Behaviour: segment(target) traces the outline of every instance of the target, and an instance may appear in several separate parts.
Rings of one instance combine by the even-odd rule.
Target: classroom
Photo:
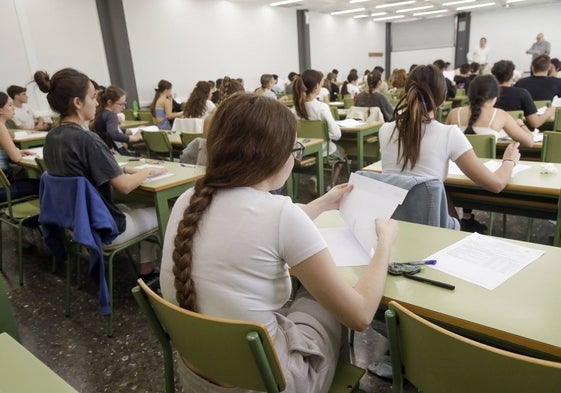
[[[450,75],[468,60],[483,36],[488,46],[488,76],[494,62],[512,60],[517,77],[530,77],[533,57],[527,52],[540,33],[550,45],[549,58],[561,58],[561,0],[373,0],[285,1],[273,6],[273,0],[10,0],[0,3],[5,54],[0,66],[0,93],[12,85],[24,86],[35,117],[55,120],[65,132],[50,136],[4,127],[4,109],[0,107],[0,134],[8,128],[19,154],[17,161],[5,147],[0,158],[33,178],[37,203],[49,186],[56,197],[40,204],[46,221],[43,204],[75,203],[58,177],[82,176],[64,169],[72,159],[53,160],[77,148],[64,141],[67,151],[52,147],[94,119],[90,79],[103,86],[118,85],[127,97],[110,103],[132,112],[133,104],[145,113],[157,101],[158,81],[171,81],[174,101],[185,106],[198,83],[229,77],[241,79],[246,93],[263,88],[263,75],[278,74],[281,101],[298,119],[265,102],[235,95],[216,106],[203,134],[218,128],[234,135],[237,121],[250,121],[248,115],[224,116],[227,105],[257,105],[280,124],[270,146],[280,146],[289,124],[298,124],[297,145],[292,138],[289,161],[297,162],[293,172],[282,159],[255,154],[256,171],[221,163],[232,174],[213,186],[219,164],[207,167],[180,160],[178,153],[190,143],[179,128],[169,128],[170,155],[134,149],[114,157],[99,138],[79,137],[82,148],[90,147],[92,180],[113,173],[95,192],[112,217],[113,238],[128,234],[132,252],[103,253],[100,241],[97,263],[89,252],[67,245],[67,251],[85,261],[76,273],[55,258],[41,238],[54,235],[47,228],[41,233],[17,224],[24,243],[10,225],[2,225],[0,275],[0,340],[0,391],[136,392],[200,391],[209,384],[226,391],[232,380],[207,377],[194,364],[171,359],[173,388],[164,368],[165,352],[138,304],[140,293],[130,294],[138,277],[169,279],[157,295],[196,312],[189,283],[211,273],[217,276],[197,282],[197,300],[211,315],[234,319],[235,311],[264,325],[272,336],[266,342],[279,352],[279,336],[271,333],[293,320],[276,312],[290,295],[289,307],[329,306],[311,324],[322,322],[319,349],[321,362],[348,364],[356,392],[397,392],[405,376],[404,392],[430,391],[432,385],[405,367],[404,375],[376,368],[397,360],[395,341],[385,339],[384,310],[398,303],[415,316],[491,348],[524,357],[525,364],[510,366],[497,359],[496,378],[483,373],[481,391],[502,391],[503,368],[520,367],[517,391],[527,391],[523,384],[535,380],[526,366],[546,369],[539,391],[561,375],[561,342],[556,332],[560,326],[558,277],[561,239],[561,159],[543,157],[542,142],[514,147],[513,140],[493,139],[492,157],[475,159],[504,181],[498,189],[488,186],[497,179],[479,182],[467,174],[465,161],[459,160],[440,181],[439,190],[457,206],[473,207],[475,220],[486,221],[485,236],[475,237],[446,225],[422,226],[399,215],[387,222],[368,225],[379,234],[375,255],[368,254],[365,265],[336,265],[337,278],[319,269],[331,259],[322,230],[344,227],[347,219],[340,204],[351,188],[338,184],[350,180],[357,191],[360,183],[355,172],[391,184],[391,176],[380,152],[388,123],[383,118],[357,126],[338,123],[340,143],[328,133],[327,142],[299,132],[307,118],[301,114],[298,96],[314,95],[305,83],[305,75],[321,79],[337,68],[339,88],[354,68],[364,89],[368,82],[362,71],[382,67],[381,80],[389,80],[393,70],[433,64],[438,58],[451,63]],[[473,262],[493,259],[493,285],[456,271],[423,266],[418,277],[379,275],[380,266],[393,262],[444,260],[455,246]],[[263,252],[261,263],[278,258],[283,266],[248,274],[256,265],[240,266],[231,285],[222,269],[191,271],[198,251],[186,240],[197,233],[209,246],[209,258],[233,258],[237,252]],[[79,73],[62,77],[85,80],[84,96],[65,103],[74,113],[54,109],[55,73],[69,66]],[[458,98],[433,103],[432,120],[459,126],[461,108],[470,105],[467,88]],[[338,332],[329,331],[331,320],[354,330],[336,340],[350,340],[350,357],[343,362],[331,353]],[[264,251],[231,241],[243,235],[270,242],[278,236],[292,247]],[[217,220],[182,216],[192,193],[209,203],[197,214],[216,214]],[[281,193],[304,205],[305,216],[281,204],[281,195],[270,200],[254,190]],[[325,106],[339,123],[352,107],[340,96]],[[326,391],[335,371],[333,366],[308,385],[310,391]],[[136,117],[124,128],[139,129],[138,134],[128,133],[131,146],[147,133],[143,119]],[[561,109],[551,108],[551,118],[538,129],[561,131]],[[25,155],[27,149],[48,157],[45,184],[38,179],[46,162]],[[330,137],[349,156],[333,163]],[[293,95],[284,93],[290,73],[301,73]],[[97,278],[80,283],[80,275],[86,277],[88,260],[99,270]],[[316,275],[340,289],[340,298],[322,289]],[[451,382],[459,392],[466,382],[452,372],[440,384]],[[220,353],[202,355],[213,362],[220,357],[237,359],[227,347]],[[239,285],[255,285],[229,309]],[[297,372],[278,365],[290,385],[298,381]],[[132,204],[126,212],[127,232],[113,211]],[[252,155],[240,141],[238,158],[252,164]],[[247,229],[255,224],[247,210],[262,219],[261,229]],[[35,72],[44,70],[51,80],[42,85]],[[219,296],[207,303],[201,299],[214,288]],[[456,229],[461,228],[462,209],[456,207]],[[1,185],[16,179],[8,172],[0,178]],[[514,120],[520,128],[529,122],[522,115]],[[210,149],[227,149],[210,138]],[[281,349],[275,363],[288,361]],[[392,315],[407,318],[398,306]],[[557,134],[544,137],[551,147]],[[404,95],[389,98],[394,107]],[[449,114],[457,115],[458,123],[450,122]],[[14,341],[5,332],[15,328]],[[119,201],[107,203],[117,191]],[[426,209],[409,201],[417,212]],[[238,280],[240,271],[251,278]],[[272,129],[271,121],[258,124]],[[298,230],[285,229],[296,222]]]

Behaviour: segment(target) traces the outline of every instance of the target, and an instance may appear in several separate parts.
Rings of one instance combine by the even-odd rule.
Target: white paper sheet
[[[494,289],[542,255],[544,251],[514,244],[498,239],[475,233],[447,247],[428,257],[428,259],[434,259],[439,262],[435,265],[430,267],[483,287],[490,290]]]
[[[553,97],[551,104],[552,107],[561,107],[561,98],[556,95],[556,96]]]
[[[365,122],[354,119],[349,118],[347,119],[342,120],[335,122],[341,127],[343,127],[352,128],[361,126],[365,124]]]
[[[27,152],[31,152],[35,154],[34,155],[24,156],[22,156],[22,160],[29,161],[34,161],[36,157],[43,158],[43,147],[37,147],[35,148],[34,148],[22,149]]]
[[[145,184],[151,182],[169,177],[174,176],[175,174],[171,172],[167,172],[162,174],[153,176],[149,176],[148,178],[144,180],[143,184]],[[164,168],[163,166],[157,165],[148,164],[144,164],[135,167],[136,169],[155,168]]]
[[[362,247],[356,238],[348,227],[337,227],[335,228],[320,228],[320,232],[327,243],[331,255],[337,266],[357,266],[368,265],[373,254],[369,255]]]
[[[370,178],[352,173],[348,182],[354,186],[352,191],[344,196],[340,205],[340,213],[347,226],[338,228],[331,228],[330,237],[325,239],[337,266],[347,266],[351,264],[368,264],[376,242],[376,238],[374,219],[389,219],[398,205],[402,203],[408,191]],[[357,246],[361,248],[361,252],[367,257],[359,263],[357,258],[350,261],[349,252]],[[349,232],[354,239],[352,243],[348,241]],[[333,236],[335,232],[340,232],[340,236]],[[343,259],[335,258],[336,255]]]
[[[129,130],[133,136],[134,135],[141,131],[141,130],[149,132],[159,131],[159,128],[155,125],[151,125],[153,126],[146,126],[131,128],[126,129]]]
[[[488,160],[484,164],[489,170],[493,172],[499,168],[502,164],[502,161],[496,160]],[[460,168],[459,168],[455,162],[449,162],[449,166],[448,175],[464,175]],[[512,177],[519,173],[532,167],[530,165],[522,164],[518,163],[513,169],[511,177]]]

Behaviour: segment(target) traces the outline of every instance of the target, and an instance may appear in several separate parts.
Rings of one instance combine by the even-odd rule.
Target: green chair
[[[184,148],[195,139],[198,137],[203,137],[203,134],[201,133],[180,133],[181,143],[182,141],[182,147]]]
[[[464,97],[466,96],[466,92],[465,88],[457,88],[456,93],[456,97]]]
[[[554,131],[545,131],[543,134],[541,161],[544,162],[557,163],[561,163],[561,133]]]
[[[152,157],[156,156],[158,157],[167,156],[168,161],[173,161],[173,148],[169,139],[168,135],[166,131],[145,131],[141,131],[144,143],[145,143],[148,157]]]
[[[534,103],[537,109],[544,107],[550,107],[551,105],[551,100],[535,100]]]
[[[355,103],[354,98],[349,95],[346,95],[344,96],[343,97],[344,108],[346,109],[351,108],[354,104]]]
[[[163,299],[149,288],[142,280],[138,280],[138,286],[132,289],[133,294],[163,348],[166,392],[170,393],[175,392],[172,350],[170,340],[179,354],[195,368],[212,380],[244,389],[267,392],[282,392],[286,387],[286,382],[271,339],[266,328],[260,323],[211,317],[183,309]],[[364,373],[364,369],[345,363],[339,363],[337,367],[335,377],[329,393],[355,392],[360,379]]]
[[[20,339],[18,331],[17,326],[7,294],[4,284],[3,280],[4,279],[0,278],[0,333],[6,332],[16,340],[20,342]]]
[[[336,121],[340,120],[340,117],[338,108],[336,106],[330,105],[329,108],[330,106],[331,113],[333,117],[335,120]]]
[[[514,110],[512,111],[508,111],[506,112],[512,116],[515,120],[520,119],[524,120],[524,114],[523,110]]]
[[[496,139],[494,135],[484,135],[466,134],[467,138],[471,144],[476,155],[481,158],[485,158],[496,159]],[[492,235],[493,230],[494,216],[494,212],[489,212],[489,224],[488,229],[489,235]],[[503,234],[506,230],[506,213],[503,216]]]
[[[561,131],[561,107],[557,107],[555,113],[554,118],[554,122],[553,131]]]
[[[458,393],[489,393],[504,392],[515,393],[530,392],[535,393],[558,392],[561,379],[561,363],[532,358],[490,346],[456,334],[428,321],[395,302],[391,301],[385,314],[393,369],[392,393],[403,393],[403,379],[408,380],[421,391],[435,393],[453,392]]]
[[[125,115],[125,120],[130,121],[132,121],[137,120],[132,109],[128,108],[127,108],[123,110],[123,114]]]
[[[445,122],[448,115],[448,114],[452,108],[452,101],[444,101],[444,102],[437,110],[437,121],[443,123]]]
[[[146,110],[142,110],[137,112],[138,114],[138,118],[140,121],[144,121],[148,123],[145,125],[154,125],[155,123],[155,121],[150,111]]]
[[[8,129],[12,130],[16,130],[17,128],[17,126],[13,120],[9,119],[7,119],[5,124]]]
[[[0,169],[0,188],[4,189],[6,197],[6,201],[1,203],[0,218],[0,271],[2,271],[2,222],[11,227],[15,228],[17,232],[18,258],[19,272],[19,283],[23,286],[23,267],[22,244],[22,239],[23,227],[27,224],[32,225],[37,219],[39,215],[39,200],[37,195],[28,196],[12,199],[12,193],[10,189],[10,183],[4,172]]]

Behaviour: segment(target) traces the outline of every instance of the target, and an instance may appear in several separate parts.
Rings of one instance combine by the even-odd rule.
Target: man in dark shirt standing
[[[559,78],[547,76],[551,63],[549,56],[545,55],[538,55],[532,62],[532,75],[528,77],[519,80],[516,84],[516,86],[528,90],[534,101],[539,100],[552,100],[555,95],[561,98],[561,79]]]

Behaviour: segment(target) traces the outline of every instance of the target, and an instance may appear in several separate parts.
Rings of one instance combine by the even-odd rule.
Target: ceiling
[[[295,3],[282,5],[278,7],[297,9],[307,9],[311,11],[322,13],[329,13],[354,10],[362,8],[364,10],[339,14],[339,17],[352,18],[368,18],[380,22],[401,22],[434,17],[451,15],[461,12],[484,12],[507,7],[517,8],[556,3],[561,3],[561,0],[301,0]],[[235,2],[250,3],[262,5],[268,5],[282,0],[230,0]],[[476,8],[462,8],[462,7],[480,6]]]

